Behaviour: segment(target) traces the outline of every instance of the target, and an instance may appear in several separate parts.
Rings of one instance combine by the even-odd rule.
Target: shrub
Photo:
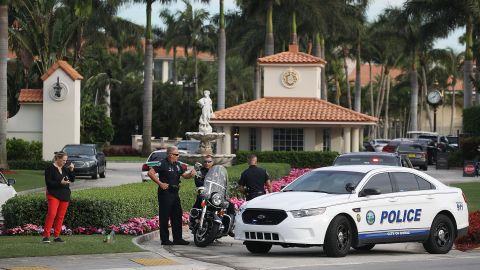
[[[476,106],[463,110],[463,125],[464,131],[465,133],[469,133],[475,136],[480,136],[480,106]]]
[[[105,146],[103,149],[104,154],[107,156],[139,156],[140,152],[136,149],[132,148],[131,146],[125,145],[112,145],[110,146]]]
[[[23,169],[28,170],[43,170],[45,169],[47,165],[51,163],[51,161],[35,160],[10,160],[8,161],[9,167],[10,169],[15,170],[19,170]]]
[[[310,168],[314,168],[328,166],[332,166],[334,159],[338,156],[337,152],[306,151],[264,151],[262,152],[240,151],[237,153],[236,162],[239,163],[243,163],[247,162],[247,158],[248,154],[253,153],[257,155],[259,162],[283,163],[290,164],[290,166],[300,168],[306,167]]]
[[[477,158],[478,158],[478,154],[477,149],[480,145],[480,136],[476,136],[478,137],[470,137],[463,139],[460,145],[463,158],[466,160],[473,160]]]
[[[9,160],[42,160],[42,143],[37,141],[31,141],[33,142],[26,141],[22,139],[13,138],[11,139],[7,139],[7,155]]]
[[[150,218],[158,214],[157,187],[152,181],[145,183],[137,183],[105,188],[96,188],[72,192],[72,198],[64,222],[66,226],[71,228],[92,226],[104,228],[112,224],[116,224],[124,222],[133,217],[141,217]],[[5,225],[7,229],[26,224],[44,224],[45,216],[47,212],[47,202],[44,194],[37,193],[23,196],[17,196],[7,201],[2,208],[2,214],[5,220]],[[188,211],[193,204],[196,198],[196,192],[193,179],[183,179],[180,191],[181,204],[184,211]],[[237,192],[236,184],[246,164],[242,164],[228,168],[230,185],[232,189],[229,193],[231,195]],[[267,168],[277,178],[289,174],[288,165],[284,164],[262,164],[262,167]]]

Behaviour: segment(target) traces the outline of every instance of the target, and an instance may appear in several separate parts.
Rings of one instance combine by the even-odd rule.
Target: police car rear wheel
[[[325,253],[330,257],[343,257],[347,255],[351,246],[352,240],[352,230],[351,225],[347,218],[343,216],[338,216],[333,219],[328,228],[326,234],[323,248]]]
[[[259,242],[246,241],[245,244],[248,251],[255,254],[261,254],[268,253],[272,247],[272,244],[269,243]]]
[[[352,247],[356,250],[361,251],[368,251],[372,249],[374,249],[372,248],[376,245],[374,244],[364,244],[366,245],[356,246]]]
[[[435,218],[430,230],[430,234],[428,239],[423,245],[426,251],[432,254],[443,254],[447,253],[451,250],[455,236],[453,224],[449,217],[443,215],[439,215]]]

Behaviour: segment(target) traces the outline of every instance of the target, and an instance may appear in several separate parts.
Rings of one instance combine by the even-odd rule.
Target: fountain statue
[[[186,136],[190,138],[195,139],[200,141],[199,153],[191,154],[181,154],[180,159],[185,162],[190,164],[194,164],[196,162],[202,162],[204,155],[212,155],[214,160],[214,164],[223,165],[230,164],[232,159],[236,156],[233,154],[214,154],[211,146],[212,142],[225,136],[225,133],[212,132],[212,128],[210,124],[210,120],[214,115],[212,105],[212,101],[210,97],[210,91],[205,89],[203,98],[198,100],[197,104],[201,107],[202,111],[199,121],[199,132],[187,132]]]

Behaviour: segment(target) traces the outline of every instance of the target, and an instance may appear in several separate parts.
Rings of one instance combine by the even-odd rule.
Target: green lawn
[[[23,257],[51,256],[62,255],[98,254],[107,253],[140,252],[138,251],[144,251],[132,243],[133,236],[119,235],[115,235],[115,243],[103,243],[104,236],[100,235],[76,235],[72,236],[61,236],[67,243],[56,243],[44,244],[41,242],[42,236],[0,236],[0,258]]]
[[[146,157],[134,156],[106,156],[107,162],[110,161],[126,161],[145,162],[145,161],[147,158]]]
[[[474,212],[480,210],[480,183],[476,182],[471,182],[473,183],[463,183],[453,184],[450,186],[454,186],[462,189],[462,190],[465,194],[467,198],[468,208],[469,212]]]
[[[14,178],[16,181],[16,185],[15,183],[14,187],[17,192],[32,189],[43,187],[45,187],[44,172],[43,170],[15,170],[15,174],[13,174],[5,175],[6,178]]]

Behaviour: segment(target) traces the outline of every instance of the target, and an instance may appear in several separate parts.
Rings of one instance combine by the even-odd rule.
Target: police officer
[[[241,176],[239,181],[240,191],[246,195],[246,200],[248,201],[253,199],[266,193],[264,186],[266,185],[269,193],[272,193],[271,187],[271,183],[270,178],[266,170],[262,168],[257,167],[257,155],[251,154],[247,157],[249,168],[242,172]]]
[[[160,222],[160,237],[162,245],[187,245],[190,243],[182,238],[182,210],[180,200],[178,193],[179,192],[180,176],[184,178],[190,178],[196,174],[195,170],[187,171],[187,164],[178,161],[179,153],[177,147],[173,146],[167,148],[167,157],[160,161],[159,165],[150,168],[148,175],[158,186],[159,220]],[[173,242],[169,240],[168,222],[170,218],[173,237]],[[158,178],[156,175],[158,172]]]

